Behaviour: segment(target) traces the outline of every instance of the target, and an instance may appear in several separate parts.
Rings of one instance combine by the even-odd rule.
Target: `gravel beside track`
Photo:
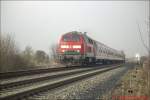
[[[129,68],[125,66],[112,70],[108,71],[109,72],[102,73],[98,75],[90,77],[91,78],[85,79],[77,82],[71,83],[73,84],[66,85],[62,87],[56,88],[56,89],[51,91],[51,90],[38,94],[40,95],[35,95],[29,98],[29,99],[38,100],[44,99],[48,100],[67,99],[78,99],[87,100],[101,99],[103,95],[111,90],[116,85],[118,81],[121,77]]]

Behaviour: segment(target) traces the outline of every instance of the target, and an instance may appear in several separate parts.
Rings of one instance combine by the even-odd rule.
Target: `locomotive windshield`
[[[63,36],[63,41],[67,42],[70,41],[76,42],[80,41],[80,35],[76,34],[67,34]]]

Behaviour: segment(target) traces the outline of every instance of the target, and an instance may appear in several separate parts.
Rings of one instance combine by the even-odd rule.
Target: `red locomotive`
[[[107,46],[97,41],[92,39],[85,34],[87,33],[76,32],[78,31],[72,31],[74,32],[69,32],[63,35],[62,36],[59,42],[58,51],[59,56],[59,60],[64,63],[79,64],[88,64],[100,62],[103,63],[111,63],[124,62],[125,60],[125,53],[124,55],[123,51],[118,51]]]

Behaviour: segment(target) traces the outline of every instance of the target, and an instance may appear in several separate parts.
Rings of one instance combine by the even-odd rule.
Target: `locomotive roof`
[[[75,31],[72,31],[64,34],[80,34],[81,35],[83,33]]]

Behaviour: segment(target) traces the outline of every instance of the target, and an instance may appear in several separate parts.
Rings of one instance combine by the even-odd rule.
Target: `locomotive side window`
[[[90,38],[91,44],[93,44],[93,42]]]
[[[88,42],[91,43],[90,39],[88,39]]]
[[[91,44],[94,44],[93,40],[92,40],[88,38],[88,42]]]

